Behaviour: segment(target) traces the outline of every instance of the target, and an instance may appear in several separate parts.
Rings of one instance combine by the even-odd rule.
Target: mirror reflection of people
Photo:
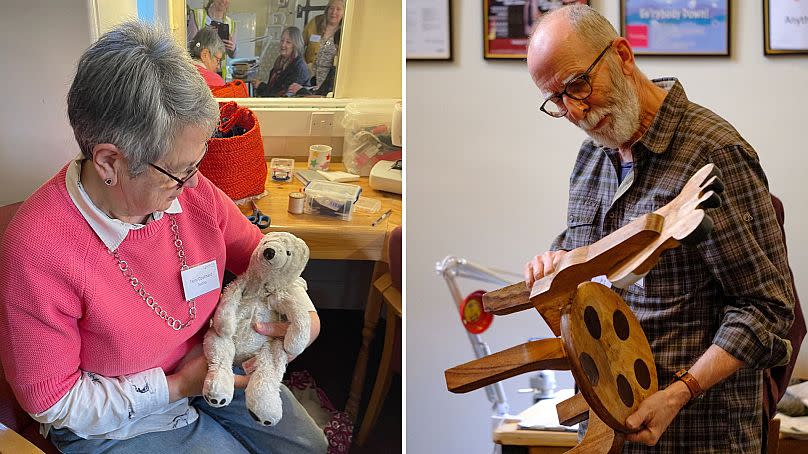
[[[280,40],[280,52],[273,65],[267,82],[253,81],[257,85],[255,89],[256,96],[265,97],[277,97],[286,96],[293,84],[306,84],[311,78],[306,64],[303,58],[304,45],[301,31],[298,27],[291,26],[283,30]]]
[[[303,38],[306,46],[304,59],[312,70],[320,48],[327,42],[338,43],[339,39],[334,39],[334,37],[341,29],[345,8],[345,0],[330,0],[327,5],[324,14],[318,15],[306,24],[303,31]]]
[[[220,87],[225,85],[225,81],[217,72],[220,66],[225,53],[225,46],[215,29],[205,27],[199,31],[189,43],[189,51],[196,68],[202,76],[209,87]]]
[[[235,54],[236,48],[236,30],[235,23],[231,17],[227,16],[227,11],[231,0],[208,0],[204,8],[191,9],[191,17],[188,21],[187,27],[188,41],[191,41],[198,31],[203,28],[208,27],[216,29],[221,26],[226,26],[228,32],[227,37],[222,39],[225,46],[227,55],[232,58]]]
[[[235,394],[226,407],[213,408],[200,396],[208,368],[202,341],[222,291],[214,286],[222,279],[225,268],[238,275],[246,270],[252,253],[263,236],[228,197],[197,171],[219,117],[218,105],[185,51],[170,34],[145,23],[127,22],[106,33],[82,55],[67,97],[67,112],[81,155],[67,163],[24,202],[7,228],[0,251],[0,348],[5,376],[22,408],[43,425],[41,430],[62,453],[245,453],[249,452],[326,453],[327,442],[323,432],[284,385],[280,388],[284,416],[274,427],[257,424],[246,409],[244,388],[249,378],[234,367]],[[197,274],[192,280],[213,283],[212,289],[186,301],[180,270],[202,264],[212,265],[211,275]],[[254,327],[261,334],[282,338],[288,323],[269,323]],[[311,304],[312,340],[319,334],[319,318]]]
[[[339,46],[341,31],[337,30],[333,37],[328,38],[325,42],[322,42],[314,62],[311,66],[311,79],[305,87],[301,84],[295,83],[290,86],[289,92],[299,96],[323,96],[334,90],[337,57],[339,50]]]

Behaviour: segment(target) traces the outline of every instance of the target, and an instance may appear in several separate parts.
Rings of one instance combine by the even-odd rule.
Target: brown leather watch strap
[[[681,369],[675,373],[675,380],[679,380],[683,382],[688,388],[690,392],[691,396],[691,400],[697,399],[702,396],[704,392],[699,384],[695,378],[685,369]]]

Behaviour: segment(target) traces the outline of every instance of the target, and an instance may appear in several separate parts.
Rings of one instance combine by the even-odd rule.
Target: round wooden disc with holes
[[[584,282],[579,285],[569,305],[563,311],[561,321],[561,332],[564,346],[571,366],[571,370],[584,398],[600,419],[614,430],[626,433],[631,432],[625,424],[626,418],[637,410],[641,401],[658,390],[657,373],[648,341],[637,319],[621,297],[605,286],[595,282]]]

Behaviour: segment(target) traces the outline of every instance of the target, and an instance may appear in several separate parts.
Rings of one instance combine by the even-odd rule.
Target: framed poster
[[[534,25],[543,14],[569,4],[579,3],[589,5],[589,0],[483,0],[483,15],[484,59],[525,59],[529,35]]]
[[[808,54],[808,0],[791,0],[787,1],[779,0],[764,0],[764,54],[769,55],[802,54]]]
[[[636,55],[675,56],[730,56],[730,0],[621,0],[620,5],[621,35],[627,38]]]
[[[443,60],[448,61],[452,60],[452,29],[451,0],[408,0],[406,4],[406,48],[407,60]]]

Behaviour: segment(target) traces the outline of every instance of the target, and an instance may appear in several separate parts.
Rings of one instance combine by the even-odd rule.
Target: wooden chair
[[[0,362],[0,423],[7,428],[0,430],[0,452],[29,453],[59,453],[45,438],[39,434],[39,424],[32,419],[22,408],[16,400],[10,386],[6,380],[4,371]],[[1,240],[8,225],[22,202],[12,204],[0,207],[0,238]]]
[[[402,285],[402,261],[401,257],[402,227],[398,226],[391,233],[388,249],[390,272],[383,275],[373,283],[374,291],[381,295],[387,309],[385,337],[382,355],[369,403],[361,424],[360,430],[356,440],[358,446],[364,445],[379,416],[392,381],[393,372],[401,373],[401,335],[402,301],[401,291]]]

